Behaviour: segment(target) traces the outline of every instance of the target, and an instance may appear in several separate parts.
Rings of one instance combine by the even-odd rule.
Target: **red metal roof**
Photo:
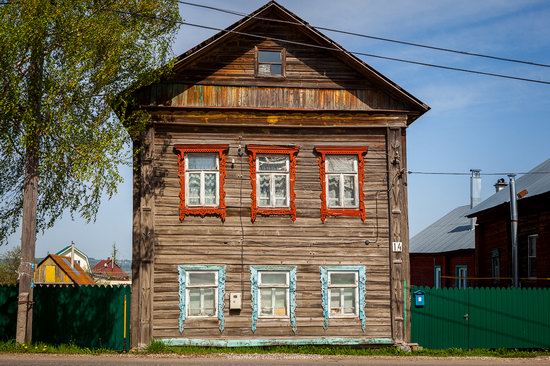
[[[93,267],[92,272],[95,275],[99,275],[111,278],[127,278],[130,276],[116,263],[116,259],[113,264],[112,258],[107,258],[99,262]]]

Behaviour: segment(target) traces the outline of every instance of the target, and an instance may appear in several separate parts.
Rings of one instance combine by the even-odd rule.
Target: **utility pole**
[[[509,174],[508,176],[510,180],[509,182],[510,192],[510,211],[511,233],[512,255],[512,267],[513,287],[519,287],[518,266],[518,249],[517,245],[518,239],[518,220],[517,197],[515,183],[515,174]]]

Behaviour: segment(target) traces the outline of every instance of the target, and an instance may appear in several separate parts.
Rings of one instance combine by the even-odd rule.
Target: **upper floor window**
[[[285,50],[283,49],[278,50],[270,49],[256,49],[256,76],[265,77],[284,77],[285,57]]]
[[[251,217],[253,223],[258,215],[290,215],[294,222],[296,218],[295,194],[294,189],[296,174],[296,156],[298,152],[298,148],[294,146],[278,146],[256,145],[248,145],[247,150],[249,154],[250,168],[250,176],[252,188]]]
[[[289,155],[277,155],[271,154],[269,155],[258,155],[256,159],[256,169],[257,199],[257,203],[259,207],[289,207]]]
[[[224,221],[226,212],[224,187],[225,177],[225,167],[228,145],[176,145],[175,150],[178,155],[178,162],[179,168],[178,173],[180,180],[180,220],[184,220],[186,215],[219,215]]]
[[[327,186],[328,208],[345,208],[349,207],[354,208],[358,207],[358,160],[357,156],[351,155],[327,155],[325,164]]]
[[[188,206],[217,206],[219,202],[219,196],[218,192],[219,182],[219,157],[214,153],[187,153],[185,178],[188,196],[186,202]]]
[[[536,250],[538,235],[529,235],[528,238],[528,277],[536,277]]]
[[[365,222],[366,216],[363,191],[364,169],[364,156],[367,152],[367,146],[318,146],[314,149],[319,155],[319,161],[321,188],[321,219],[324,223],[327,216],[358,216]]]

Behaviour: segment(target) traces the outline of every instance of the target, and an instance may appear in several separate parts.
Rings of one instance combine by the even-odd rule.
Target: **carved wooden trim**
[[[186,215],[195,215],[203,217],[207,215],[218,215],[224,223],[226,217],[225,192],[224,187],[226,171],[226,162],[229,145],[187,144],[189,145],[175,145],[174,150],[178,155],[178,175],[180,183],[180,193],[179,218],[182,222]],[[185,196],[185,153],[218,153],[219,159],[219,205],[216,207],[186,207]]]
[[[293,146],[263,145],[247,145],[246,149],[249,155],[250,175],[250,179],[252,188],[251,195],[251,220],[254,224],[257,215],[262,215],[266,216],[273,215],[289,215],[294,223],[296,220],[296,196],[295,192],[296,170],[296,157],[299,151],[299,147]],[[289,155],[289,208],[268,208],[258,207],[257,202],[256,167],[256,158],[257,154],[274,154]]]
[[[364,156],[367,154],[368,146],[317,146],[313,149],[319,156],[318,162],[320,173],[321,195],[320,193],[321,202],[320,217],[323,224],[326,220],[327,216],[343,216],[360,217],[364,223],[366,219],[366,214],[363,189],[364,183]],[[358,208],[343,208],[341,209],[329,208],[327,204],[325,167],[326,155],[358,155],[358,189],[359,203]]]

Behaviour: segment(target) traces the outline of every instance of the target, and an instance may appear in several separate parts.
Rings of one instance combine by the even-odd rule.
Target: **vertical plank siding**
[[[155,226],[153,318],[153,337],[162,338],[179,337],[178,324],[179,309],[177,264],[222,264],[227,266],[226,285],[226,316],[224,333],[219,333],[217,321],[187,319],[183,337],[264,337],[295,336],[287,320],[259,319],[255,335],[251,330],[251,316],[249,272],[250,265],[297,265],[296,313],[297,323],[297,336],[342,336],[391,337],[390,291],[388,253],[388,211],[385,130],[361,129],[352,134],[345,131],[325,135],[314,129],[287,130],[201,128],[200,133],[191,127],[157,126],[155,138]],[[178,220],[179,193],[180,189],[177,173],[177,158],[172,149],[175,144],[205,143],[229,145],[225,182],[227,217],[224,224],[219,218],[188,216],[183,223]],[[301,148],[297,157],[296,190],[297,219],[294,224],[289,217],[258,216],[254,224],[250,219],[250,198],[251,190],[248,159],[237,155],[238,144],[297,145]],[[315,145],[359,145],[369,145],[369,151],[365,159],[364,189],[367,217],[365,224],[357,217],[331,217],[322,225],[320,218],[320,185],[318,161],[313,149]],[[366,333],[362,332],[359,319],[331,319],[330,327],[324,331],[321,300],[320,265],[365,264],[367,269],[366,300]],[[243,307],[239,314],[229,313],[228,295],[232,292],[243,292]],[[373,244],[365,245],[367,238]],[[241,235],[245,240],[241,248]]]

